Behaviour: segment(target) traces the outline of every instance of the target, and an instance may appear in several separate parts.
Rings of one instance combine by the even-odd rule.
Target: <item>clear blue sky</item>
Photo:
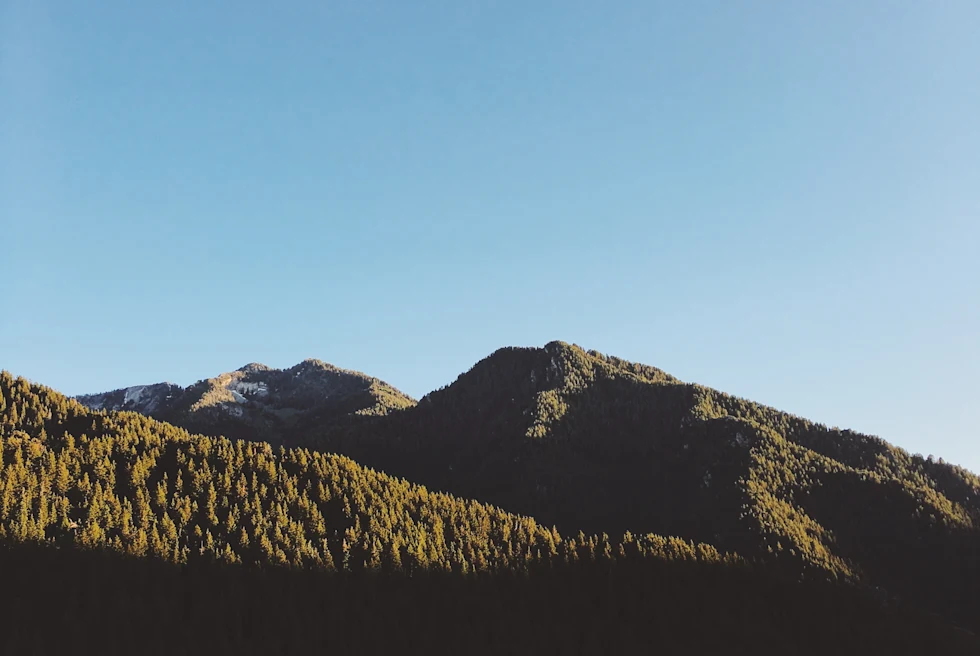
[[[301,2],[0,2],[0,367],[72,394],[164,380],[185,384],[254,361],[285,367],[311,356],[377,375],[417,397],[442,385],[496,348],[561,339],[663,368],[676,375],[834,425],[875,433],[908,449],[980,469],[980,4],[973,0],[937,2]]]

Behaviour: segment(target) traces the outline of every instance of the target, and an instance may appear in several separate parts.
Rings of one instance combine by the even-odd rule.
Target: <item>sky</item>
[[[980,39],[980,4],[975,1],[742,2],[398,2],[36,2],[0,0],[0,367],[73,395],[165,380],[185,384],[256,361],[284,368],[310,356],[380,377],[417,398],[445,384],[502,345],[532,346],[558,339],[664,369],[683,380],[701,383],[831,425],[850,428],[980,471]]]

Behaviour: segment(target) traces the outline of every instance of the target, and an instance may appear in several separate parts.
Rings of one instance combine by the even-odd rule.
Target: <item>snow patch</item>
[[[125,390],[123,405],[134,404],[138,404],[142,399],[142,397],[146,389],[146,386],[133,386],[135,387],[130,387]]]
[[[247,394],[252,394],[258,396],[268,396],[268,385],[264,382],[256,382],[234,381],[227,386],[227,388],[234,393]]]

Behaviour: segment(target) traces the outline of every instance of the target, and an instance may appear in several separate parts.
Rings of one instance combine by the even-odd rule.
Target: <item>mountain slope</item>
[[[921,603],[980,629],[980,480],[966,470],[913,457],[877,438],[833,429],[697,385],[686,384],[658,370],[553,341],[542,349],[502,349],[479,363],[450,386],[433,393],[405,412],[341,430],[324,430],[317,438],[321,447],[350,455],[359,461],[433,487],[484,500],[558,526],[619,534],[627,530],[678,535],[766,561],[799,576],[849,580]]]
[[[451,384],[396,412],[363,411],[376,398],[368,394],[360,405],[322,404],[323,391],[307,392],[302,372],[290,392],[310,404],[288,424],[263,411],[217,432],[213,413],[228,404],[235,385],[252,384],[263,371],[212,379],[205,394],[194,394],[198,408],[175,418],[186,427],[209,417],[211,432],[296,443],[348,455],[359,462],[438,489],[498,505],[571,533],[580,530],[617,536],[627,531],[679,536],[764,561],[796,577],[851,581],[896,598],[905,598],[980,630],[980,481],[966,470],[913,456],[874,437],[833,429],[698,385],[684,383],[662,371],[554,341],[541,349],[501,348]],[[273,409],[291,407],[280,401]]]
[[[907,605],[884,605],[851,586],[789,582],[706,545],[649,535],[611,542],[605,535],[565,538],[530,518],[426,489],[361,467],[345,457],[197,435],[131,412],[93,412],[71,399],[0,372],[0,563],[7,584],[0,601],[5,627],[0,636],[4,653],[62,653],[69,649],[102,653],[291,652],[344,648],[362,653],[395,649],[441,653],[529,653],[613,649],[773,654],[796,653],[977,653],[977,638]]]
[[[358,372],[341,369],[315,359],[310,359],[284,370],[273,369],[259,363],[252,363],[234,371],[201,381],[185,388],[169,383],[130,387],[99,394],[81,395],[76,400],[93,410],[130,410],[174,424],[192,431],[210,435],[226,434],[237,438],[289,443],[291,434],[304,433],[310,425],[327,426],[346,423],[360,417],[384,414],[413,405],[415,401],[385,382]]]

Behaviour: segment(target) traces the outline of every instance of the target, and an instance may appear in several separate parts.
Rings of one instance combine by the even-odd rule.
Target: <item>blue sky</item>
[[[830,424],[877,434],[914,452],[932,453],[980,472],[977,420],[980,360],[980,5],[972,0],[942,2],[300,2],[46,3],[0,0],[0,242],[5,282],[0,300],[0,367],[72,394],[164,380],[185,384],[254,361],[287,367],[309,356],[369,372],[417,396],[445,384],[496,347],[562,340],[657,366],[676,375]]]

